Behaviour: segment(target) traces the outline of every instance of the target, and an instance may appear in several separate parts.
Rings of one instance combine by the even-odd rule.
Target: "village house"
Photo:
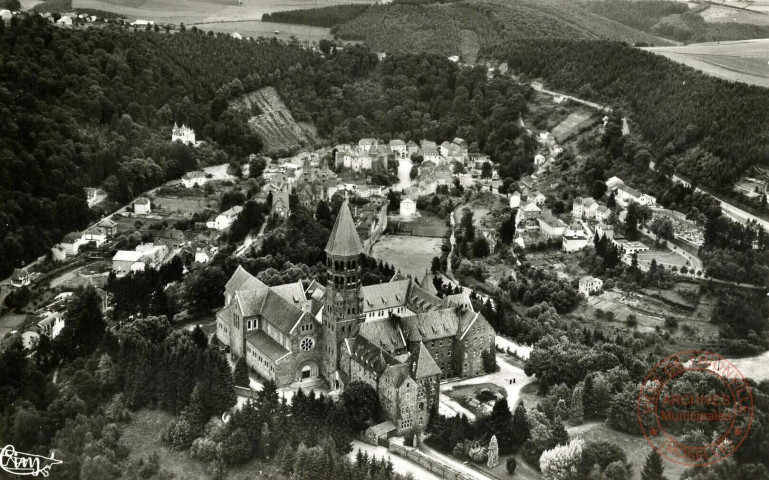
[[[509,204],[509,205],[511,209],[516,209],[520,207],[521,201],[521,196],[520,192],[517,190],[510,195]]]
[[[544,213],[537,218],[539,225],[540,233],[549,238],[562,237],[565,233],[567,226],[564,222],[547,212],[542,212]]]
[[[141,262],[142,252],[131,250],[118,250],[112,259],[112,270],[120,277],[134,271],[143,271],[145,267],[145,264]]]
[[[595,217],[595,213],[599,206],[593,198],[589,197],[578,197],[574,199],[572,209],[572,216],[576,219],[591,219]]]
[[[411,140],[406,144],[407,154],[410,158],[411,156],[412,155],[418,153],[420,148],[419,144],[418,144],[412,140]]]
[[[579,281],[579,292],[586,297],[596,294],[600,292],[603,286],[603,282],[601,279],[590,276],[582,276]]]
[[[134,208],[134,213],[138,215],[147,215],[151,213],[151,203],[149,199],[145,197],[140,197],[136,199],[133,206]]]
[[[280,218],[285,218],[290,215],[289,200],[289,193],[287,192],[274,193],[272,207],[270,214],[275,215]]]
[[[619,177],[614,176],[610,178],[605,182],[609,191],[615,191],[619,186],[624,184],[624,180],[623,182]]]
[[[172,137],[171,141],[174,142],[178,141],[186,144],[194,146],[196,143],[195,134],[194,130],[183,124],[180,128],[175,122],[172,131]]]
[[[115,236],[117,232],[117,228],[118,224],[110,218],[105,218],[96,225],[105,232],[108,238],[111,238]]]
[[[107,234],[104,230],[97,226],[88,229],[84,232],[83,237],[86,243],[90,243],[94,244],[97,248],[101,247],[107,240]]]
[[[599,238],[605,237],[608,240],[614,240],[614,227],[611,225],[607,225],[600,222],[596,227],[596,233]]]
[[[630,256],[631,255],[647,251],[650,249],[648,246],[641,242],[635,241],[629,241],[623,238],[617,237],[611,239],[615,246],[619,249],[621,254]]]
[[[578,251],[586,247],[590,241],[583,230],[574,230],[568,229],[564,234],[562,244],[562,251],[568,253]]]
[[[603,205],[599,205],[595,212],[594,216],[596,221],[601,222],[606,222],[611,214],[611,209]]]
[[[16,268],[13,272],[10,279],[11,285],[15,287],[20,287],[27,286],[31,283],[32,277],[28,270],[25,268]]]
[[[400,159],[404,159],[408,158],[408,151],[406,143],[399,139],[395,139],[390,141],[389,146],[395,157]]]
[[[175,229],[163,229],[154,234],[153,241],[156,244],[160,244],[168,246],[172,248],[177,248],[183,245],[186,241],[186,236],[181,230]]]
[[[73,232],[64,236],[62,240],[58,245],[59,249],[63,252],[65,257],[70,256],[77,255],[80,247],[86,243],[85,236],[81,233],[77,232]]]
[[[427,147],[422,149],[423,163],[431,163],[437,166],[441,164],[443,159],[437,147]]]
[[[230,227],[237,217],[242,210],[242,206],[233,206],[233,207],[224,212],[220,213],[214,220],[206,223],[206,227],[216,229],[221,231],[226,229]],[[274,203],[274,196],[273,201]]]
[[[186,172],[182,178],[182,183],[185,188],[192,188],[196,186],[203,186],[208,180],[204,172],[199,171]]]
[[[399,212],[400,216],[405,217],[409,217],[415,215],[416,211],[416,203],[414,200],[406,198],[408,199],[401,200],[399,208]]]

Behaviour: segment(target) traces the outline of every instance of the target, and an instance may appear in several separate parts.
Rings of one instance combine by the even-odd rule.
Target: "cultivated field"
[[[563,142],[593,125],[594,121],[590,112],[580,111],[569,114],[567,118],[560,123],[553,129],[552,134],[558,142]]]
[[[753,40],[726,42],[713,42],[672,47],[650,47],[644,49],[662,55],[672,60],[702,71],[707,74],[732,81],[738,81],[764,87],[769,87],[769,39],[757,39]]]
[[[232,109],[245,110],[252,112],[260,112],[249,120],[250,124],[263,141],[265,151],[283,150],[302,145],[312,144],[314,139],[309,131],[297,123],[274,87],[266,87],[245,95],[232,105]]]
[[[305,0],[242,0],[239,6],[239,0],[208,0],[202,1],[180,0],[72,0],[73,8],[92,9],[120,14],[130,18],[137,18],[174,23],[205,23],[225,21],[241,21],[248,20],[259,21],[263,14],[277,11],[297,9],[313,8],[317,6],[326,6],[353,3],[372,4],[373,0],[321,0],[317,2]],[[276,30],[285,30],[284,27]]]
[[[711,5],[710,7],[700,13],[700,15],[706,22],[713,23],[726,23],[728,22],[769,26],[769,15],[763,12],[732,7]]]
[[[403,273],[421,279],[426,270],[430,268],[432,258],[441,254],[442,238],[434,238],[410,236],[401,236],[385,235],[372,247],[372,256],[387,262]]]
[[[297,25],[283,24],[253,20],[245,20],[243,21],[234,21],[199,23],[193,23],[196,27],[204,31],[212,31],[217,33],[221,32],[230,34],[236,32],[240,34],[244,37],[273,37],[284,40],[289,40],[292,36],[301,41],[317,42],[323,39],[329,39],[333,38],[328,28]]]

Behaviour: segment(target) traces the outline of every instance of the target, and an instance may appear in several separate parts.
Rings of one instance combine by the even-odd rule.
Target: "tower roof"
[[[362,245],[358,234],[349,207],[348,202],[346,198],[342,204],[325,250],[328,255],[335,256],[350,256],[359,255],[362,251]]]

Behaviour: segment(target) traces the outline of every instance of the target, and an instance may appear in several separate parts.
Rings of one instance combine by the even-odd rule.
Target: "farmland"
[[[733,22],[738,23],[758,25],[765,26],[769,26],[769,17],[766,13],[747,9],[724,6],[711,5],[710,7],[700,13],[704,20],[709,23]]]
[[[710,75],[733,81],[737,81],[769,88],[769,38],[743,41],[727,42],[714,42],[672,47],[653,47],[645,49],[696,69]]]
[[[401,236],[383,235],[372,249],[372,256],[389,263],[404,274],[409,274],[417,278],[421,278],[430,266],[433,257],[440,256],[442,240],[441,238],[433,238],[410,236]]]
[[[282,0],[278,2],[271,0],[242,0],[242,5],[236,0],[207,0],[203,1],[177,0],[72,0],[72,7],[78,9],[88,9],[105,11],[123,15],[129,18],[137,18],[175,23],[184,23],[188,24],[252,20],[259,21],[263,14],[278,11],[296,9],[314,8],[318,3],[305,0]],[[350,3],[370,4],[374,1],[324,0],[321,5],[326,6]],[[284,27],[276,30],[285,30]]]
[[[234,21],[199,23],[193,23],[196,27],[206,32],[211,31],[218,33],[220,32],[229,34],[237,32],[244,37],[274,37],[283,40],[289,40],[292,36],[301,41],[305,41],[316,42],[323,39],[331,39],[332,37],[328,28],[299,25],[294,25],[282,24],[252,20],[245,20],[243,21]]]
[[[578,111],[571,114],[554,128],[552,132],[553,135],[558,142],[563,142],[575,135],[591,127],[595,122],[592,112],[582,111]]]
[[[256,114],[248,122],[261,138],[264,144],[265,151],[270,152],[281,151],[309,144],[314,141],[313,136],[309,129],[297,123],[274,87],[266,87],[245,95],[233,104],[231,108],[242,110],[245,109]]]

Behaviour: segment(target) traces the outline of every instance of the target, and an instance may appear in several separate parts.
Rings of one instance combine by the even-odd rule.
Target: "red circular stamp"
[[[647,441],[661,456],[687,467],[711,465],[731,456],[741,445],[747,436],[753,421],[753,400],[750,385],[742,374],[731,362],[712,352],[691,350],[677,353],[662,360],[654,366],[643,380],[637,404],[637,416],[640,427]]]

